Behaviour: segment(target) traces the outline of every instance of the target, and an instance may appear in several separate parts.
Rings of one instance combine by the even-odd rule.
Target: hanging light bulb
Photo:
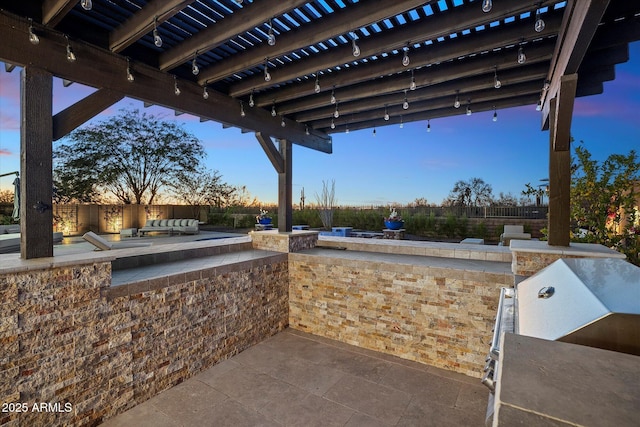
[[[194,75],[198,75],[200,71],[197,62],[197,53],[196,53],[193,60],[192,61],[192,74]]]
[[[265,82],[270,82],[271,80],[271,76],[268,69],[268,62],[269,61],[265,60],[264,69],[264,78]]]
[[[349,129],[348,124],[346,124],[346,128],[345,133],[348,134],[349,134]]]
[[[415,90],[417,86],[416,83],[414,75],[414,71],[412,68],[411,73],[411,77],[410,90]]]
[[[272,19],[270,19],[269,24],[268,40],[268,44],[273,47],[276,43],[276,39],[273,30]]]
[[[179,96],[181,94],[181,90],[179,89],[177,81],[177,78],[174,74],[174,92],[176,96]]]
[[[387,110],[387,106],[385,104],[385,108],[384,119],[385,121],[389,121],[390,117]]]
[[[305,125],[305,133],[308,137],[310,134],[310,133],[308,125]]]
[[[457,90],[456,97],[454,103],[454,108],[459,109],[461,104],[460,103],[458,91]]]
[[[545,23],[541,16],[540,9],[537,9],[536,14],[536,22],[535,20],[534,28],[536,32],[542,32],[545,28]]]
[[[253,94],[254,96],[254,93],[253,88],[250,94],[249,101],[249,105],[250,107],[254,107],[255,104]]]
[[[319,81],[319,74],[316,74],[316,78],[314,88],[314,92],[316,93],[320,93],[321,89]]]
[[[497,73],[497,66],[494,70],[494,88],[499,89],[501,86],[501,82],[498,78]]]
[[[409,47],[407,46],[404,50],[404,54],[402,60],[402,65],[406,67],[409,66],[410,62],[410,60],[408,54]]]
[[[482,8],[483,12],[487,13],[491,11],[492,7],[492,0],[483,0],[482,3]]]
[[[154,19],[154,24],[153,37],[155,46],[159,48],[162,46],[163,42],[159,34],[157,27],[157,15]]]
[[[66,59],[70,62],[74,62],[76,61],[76,57],[74,53],[70,44],[68,36],[65,35],[66,41],[67,39],[66,54]]]
[[[428,133],[431,132],[430,119],[428,120],[427,131]]]
[[[333,117],[335,118],[339,118],[340,114],[338,108],[338,104],[336,103],[335,111],[334,112]]]
[[[536,111],[541,111],[542,109],[542,100],[540,99],[537,104],[536,107]]]
[[[281,127],[283,127],[283,129],[286,125],[285,121],[284,116],[281,116]]]
[[[81,0],[81,5],[83,9],[88,11],[92,9],[92,0]]]
[[[494,105],[494,110],[493,119],[492,117],[493,122],[497,122],[498,118],[496,108],[495,110],[495,106]]]
[[[331,129],[335,129],[336,127],[334,120],[332,118],[331,122],[331,126],[330,124]]]
[[[407,98],[407,92],[405,89],[404,94],[405,92],[404,101],[402,107],[405,111],[406,110],[409,108],[409,104]]]
[[[244,105],[243,101],[240,101],[240,114],[242,118],[243,116],[243,119],[246,115],[246,113],[244,109]]]
[[[401,115],[400,118],[401,119],[399,127],[402,128],[404,127],[403,117]]]
[[[272,117],[276,117],[277,115],[275,104],[275,100],[274,103],[272,107],[271,113]]]
[[[333,89],[331,93],[331,96],[330,101],[332,105],[335,104],[336,104],[337,100],[335,96],[335,89]]]
[[[468,116],[470,116],[472,113],[470,106],[470,100],[469,100],[467,105],[466,114]]]
[[[550,84],[549,80],[545,80],[544,84],[543,85],[543,91],[545,91],[549,90],[550,86]]]
[[[29,36],[29,40],[31,43],[31,44],[35,45],[39,44],[40,40],[34,29],[32,25],[30,25],[28,30]]]
[[[374,138],[376,135],[376,129],[374,126],[373,131],[372,133]]]
[[[526,56],[525,54],[522,46],[520,46],[518,50],[517,56],[517,60],[518,64],[524,64],[526,61]]]
[[[234,0],[236,4],[241,5],[243,2],[243,0]]]
[[[203,93],[202,95],[205,100],[207,100],[209,98],[209,94],[208,91],[207,86],[204,86],[203,89]]]
[[[126,77],[128,82],[132,83],[135,79],[134,74],[133,76],[130,64],[130,60],[131,59],[127,58],[127,64]]]
[[[354,57],[359,57],[361,53],[361,51],[359,47],[356,42],[356,38],[352,39],[352,53]]]

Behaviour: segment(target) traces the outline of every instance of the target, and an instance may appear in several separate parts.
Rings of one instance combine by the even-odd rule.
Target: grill
[[[513,288],[502,288],[494,329],[494,333],[482,382],[491,390],[487,414],[487,425],[490,425],[493,414],[495,384],[499,381],[497,374],[500,361],[500,340],[504,333],[509,332],[549,340],[566,342],[636,355],[640,355],[640,268],[621,259],[607,258],[583,258],[579,259],[560,259]]]

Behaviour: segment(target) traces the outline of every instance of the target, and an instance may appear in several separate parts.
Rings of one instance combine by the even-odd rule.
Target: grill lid
[[[581,259],[560,259],[518,285],[516,296],[516,333],[549,340],[556,340],[634,354],[640,355],[640,267],[635,266],[622,259],[606,258],[583,258]]]

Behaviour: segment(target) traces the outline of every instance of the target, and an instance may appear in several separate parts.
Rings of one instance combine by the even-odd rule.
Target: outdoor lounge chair
[[[90,231],[83,235],[83,239],[95,246],[97,250],[105,250],[120,249],[138,247],[146,247],[151,246],[151,243],[133,242],[115,242],[117,243],[110,242]]]
[[[500,238],[500,246],[509,246],[511,240],[531,240],[531,234],[524,232],[524,225],[504,225],[504,231]]]

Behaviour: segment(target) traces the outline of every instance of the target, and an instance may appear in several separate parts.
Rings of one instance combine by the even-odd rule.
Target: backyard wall
[[[337,257],[323,257],[294,253],[289,255],[290,297],[289,322],[290,327],[350,344],[477,377],[481,376],[492,334],[500,287],[513,285],[513,275],[430,267],[399,265],[395,263],[354,261]]]
[[[2,273],[0,279],[0,399],[6,410],[0,413],[0,424],[13,426],[92,425],[123,411],[276,333],[286,327],[288,315],[288,297],[287,254],[278,254],[259,259],[109,289],[112,265],[107,262]]]

